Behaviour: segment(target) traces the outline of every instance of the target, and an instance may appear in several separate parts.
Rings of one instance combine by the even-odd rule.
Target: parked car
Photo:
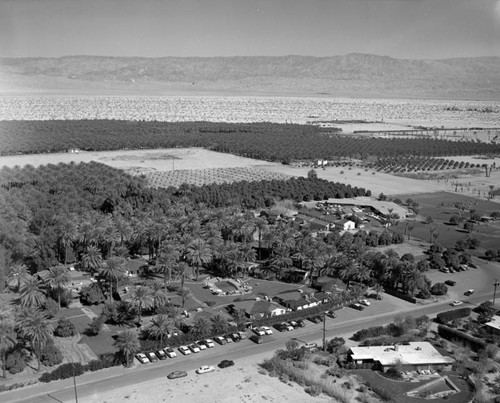
[[[161,360],[165,360],[167,357],[166,353],[162,350],[159,350],[155,352],[156,356]]]
[[[367,299],[360,299],[358,302],[363,305],[368,306],[372,305],[371,304]]]
[[[306,325],[305,321],[301,319],[297,320],[297,323],[298,327],[305,327]]]
[[[286,326],[282,323],[278,323],[274,325],[275,329],[281,332],[287,331],[288,330]]]
[[[330,310],[325,312],[326,316],[330,317],[331,318],[335,318],[336,316],[335,312]]]
[[[196,370],[197,375],[198,374],[201,374],[215,371],[215,367],[211,365],[202,365],[201,367]]]
[[[219,368],[226,368],[232,366],[234,366],[234,361],[230,360],[222,360],[218,365]]]
[[[241,341],[241,335],[240,337],[239,333],[233,333],[228,336],[235,342],[237,342]]]
[[[209,339],[205,339],[204,341],[203,339],[204,344],[209,348],[211,348],[215,347],[215,345],[213,341],[214,340]]]
[[[252,328],[252,330],[255,334],[259,336],[263,336],[265,335],[265,331],[261,328],[255,327],[256,328]]]
[[[360,311],[364,310],[364,306],[358,303],[354,303],[348,306],[352,308]]]
[[[452,280],[447,280],[446,279],[445,284],[449,286],[453,286],[456,285],[456,281]]]
[[[261,326],[261,329],[266,333],[264,334],[269,335],[273,334],[273,332],[271,328],[267,326]]]
[[[197,341],[193,344],[196,344],[199,348],[201,350],[206,350],[207,348],[208,347],[204,344],[203,340],[199,340],[201,341]]]
[[[462,304],[464,302],[460,301],[454,301],[449,305],[454,306],[458,306]]]
[[[179,348],[178,346],[178,350],[184,355],[188,355],[192,353],[191,352],[190,349],[186,346],[180,346]]]
[[[289,323],[288,322],[284,322],[283,324],[286,328],[289,332],[290,331],[294,330],[294,326],[293,326]]]
[[[238,331],[237,333],[240,339],[241,340],[245,340],[247,337],[246,332],[242,331]]]
[[[230,334],[224,336],[226,340],[227,343],[232,343],[234,341]]]
[[[309,320],[313,323],[318,324],[322,322],[322,318],[319,316],[310,316],[312,317],[308,317],[308,321]]]
[[[173,348],[169,347],[165,347],[164,350],[165,354],[170,358],[174,358],[178,356],[177,355]]]
[[[441,272],[445,273],[449,273],[451,271],[447,268],[445,267],[438,270],[442,271]]]
[[[174,371],[167,375],[168,380],[169,379],[175,379],[188,376],[186,371]]]
[[[294,329],[299,327],[298,323],[295,321],[292,321],[288,322]]]
[[[263,336],[260,336],[255,334],[249,337],[251,338],[248,338],[257,344],[259,344],[263,343]]]
[[[134,356],[138,359],[141,364],[143,364],[150,363],[150,362],[147,356],[143,353],[139,353]]]
[[[464,295],[469,296],[473,294],[474,294],[475,290],[474,292],[474,289],[471,289],[467,290],[464,294]]]
[[[146,355],[150,362],[154,362],[158,361],[158,357],[156,356],[154,352],[147,352]]]
[[[214,336],[214,341],[221,345],[225,345],[227,342],[225,337],[221,336],[216,336],[215,338]]]
[[[196,343],[192,343],[188,346],[189,348],[193,353],[197,353],[201,351],[199,346]]]

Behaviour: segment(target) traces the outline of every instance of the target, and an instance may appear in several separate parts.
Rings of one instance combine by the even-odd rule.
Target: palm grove
[[[295,267],[309,272],[309,282],[320,275],[340,278],[348,285],[344,294],[331,297],[339,300],[359,296],[366,285],[426,296],[432,286],[424,274],[429,264],[415,261],[411,255],[400,257],[392,250],[382,253],[375,250],[376,245],[403,242],[402,235],[385,230],[381,233],[360,231],[355,234],[333,232],[324,237],[315,237],[310,231],[297,229],[291,221],[271,219],[254,213],[273,207],[276,202],[291,199],[295,201],[367,195],[368,191],[322,180],[313,175],[306,178],[220,185],[182,186],[178,189],[150,189],[142,178],[134,178],[100,163],[47,165],[41,167],[3,168],[0,172],[0,287],[9,291],[14,298],[14,305],[0,313],[0,350],[3,366],[14,373],[33,359],[48,366],[53,360],[53,325],[50,320],[61,307],[69,305],[71,294],[66,287],[70,282],[66,263],[76,262],[98,280],[80,292],[83,303],[103,303],[102,315],[94,319],[87,332],[97,334],[104,323],[140,323],[143,315],[154,315],[142,341],[138,341],[136,331],[125,331],[115,340],[122,357],[128,364],[133,353],[148,339],[160,344],[177,329],[182,328],[194,337],[225,332],[229,326],[227,318],[220,314],[197,318],[188,330],[182,323],[182,309],[192,294],[184,282],[188,277],[197,279],[202,271],[218,276],[247,276],[254,262],[260,261],[260,274],[269,278],[286,279],[287,268]],[[151,263],[141,278],[133,282],[126,275],[127,257],[148,253]],[[130,290],[122,301],[117,292],[123,285]],[[181,303],[175,305],[168,300],[172,294],[179,295]],[[244,320],[240,311],[235,321]]]

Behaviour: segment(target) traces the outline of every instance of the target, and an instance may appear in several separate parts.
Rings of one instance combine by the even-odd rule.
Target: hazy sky
[[[12,57],[84,55],[139,56],[202,56],[301,55],[328,56],[359,52],[403,58],[444,58],[451,57],[500,55],[500,0],[167,0],[0,0],[0,57]]]

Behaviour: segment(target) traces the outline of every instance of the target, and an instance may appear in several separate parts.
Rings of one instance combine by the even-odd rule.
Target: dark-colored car
[[[154,362],[158,361],[158,358],[154,352],[147,352],[146,354],[147,358],[151,361],[149,362]]]
[[[167,375],[168,380],[169,379],[175,379],[188,376],[186,371],[174,371]]]
[[[263,343],[263,336],[253,335],[248,338],[257,344],[259,344]]]
[[[229,334],[228,337],[230,337],[234,342],[238,342],[241,341],[241,336],[237,333],[231,333],[233,334]]]
[[[234,365],[234,361],[230,360],[222,360],[218,365],[219,368],[226,368]]]
[[[464,295],[469,296],[473,294],[474,294],[474,290],[472,289],[467,290],[464,294]]]
[[[336,316],[335,312],[333,311],[327,311],[325,312],[326,316],[327,316],[331,318],[335,318]]]
[[[456,285],[456,281],[452,280],[447,280],[446,279],[445,284],[449,286],[453,286]]]
[[[283,324],[282,323],[278,323],[274,325],[275,329],[276,329],[281,332],[287,331],[287,327]]]
[[[308,321],[309,320],[313,323],[318,324],[322,322],[322,318],[319,316],[311,316],[313,317],[308,317]]]
[[[300,327],[305,327],[306,325],[305,321],[301,319],[300,319],[296,321],[299,328]]]
[[[358,303],[354,303],[348,306],[352,308],[360,311],[364,310],[364,306]]]

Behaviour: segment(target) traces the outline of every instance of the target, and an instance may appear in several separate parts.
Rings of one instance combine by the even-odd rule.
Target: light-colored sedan
[[[188,355],[192,353],[191,352],[190,349],[186,346],[180,346],[179,348],[178,346],[178,350],[184,355]]]
[[[266,333],[264,334],[269,335],[273,334],[273,332],[271,328],[267,326],[262,326],[261,329]]]
[[[370,301],[369,301],[366,299],[361,299],[360,298],[359,303],[365,305],[365,306],[369,306],[371,305]]]
[[[204,343],[208,348],[212,348],[216,346],[215,345],[213,341],[214,340],[209,339],[205,339],[204,342]]]
[[[150,361],[147,356],[143,353],[139,353],[135,355],[137,356],[136,357],[141,363],[142,364],[150,363]]]
[[[215,367],[211,365],[204,365],[202,366],[196,370],[197,375],[198,374],[201,374],[215,371]]]
[[[196,353],[200,352],[200,347],[195,343],[193,343],[189,345],[189,349],[194,353]]]
[[[449,305],[456,307],[454,306],[458,306],[464,303],[461,301],[454,301]]]
[[[175,358],[177,355],[173,348],[169,347],[165,347],[164,350],[165,354],[170,358]]]
[[[199,348],[201,350],[206,350],[207,348],[207,347],[204,343],[204,341],[198,341],[195,343]]]
[[[266,334],[264,330],[261,328],[256,327],[252,329],[253,332],[259,336],[262,336]]]

